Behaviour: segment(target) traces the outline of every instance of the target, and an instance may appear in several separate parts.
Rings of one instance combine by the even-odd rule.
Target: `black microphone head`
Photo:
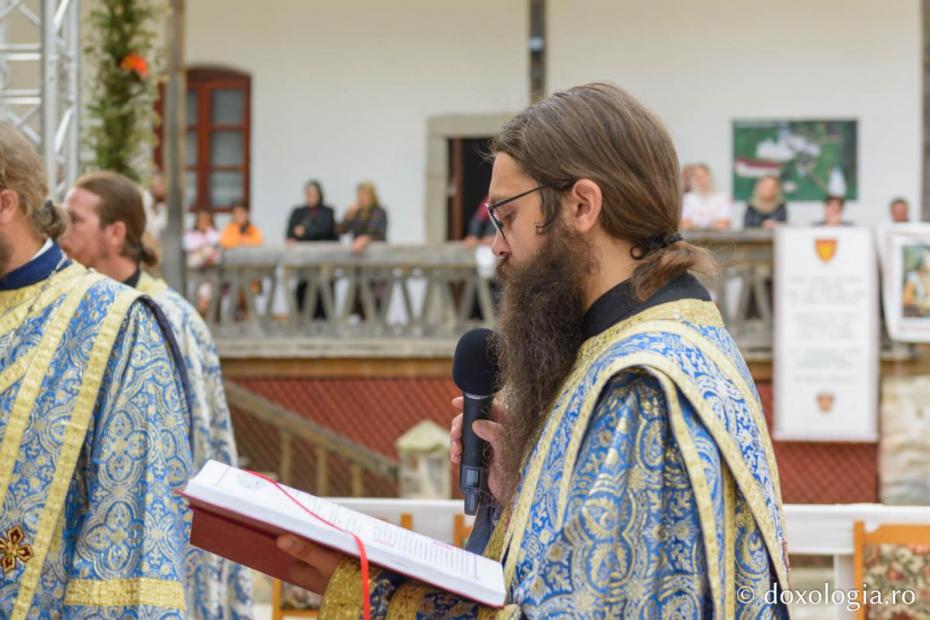
[[[471,395],[483,397],[492,395],[497,388],[498,372],[498,364],[492,341],[494,334],[492,330],[484,328],[477,328],[465,333],[458,342],[455,350],[453,366],[453,378],[455,383],[463,392]]]

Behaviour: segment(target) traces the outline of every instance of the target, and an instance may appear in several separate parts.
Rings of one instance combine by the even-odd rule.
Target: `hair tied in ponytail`
[[[684,239],[679,232],[669,234],[660,234],[652,237],[643,243],[635,245],[630,249],[630,256],[636,260],[640,260],[650,253],[659,250],[666,248]]]

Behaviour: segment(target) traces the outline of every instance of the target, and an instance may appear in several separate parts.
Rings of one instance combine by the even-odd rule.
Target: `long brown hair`
[[[136,184],[126,176],[110,171],[101,171],[82,176],[75,182],[75,187],[83,189],[97,196],[100,200],[97,210],[101,227],[120,221],[124,223],[126,228],[126,237],[122,251],[123,255],[150,267],[157,265],[158,259],[156,253],[145,245],[143,238],[145,232],[146,218],[141,192]]]
[[[670,136],[660,120],[627,92],[610,83],[591,83],[556,93],[532,106],[506,124],[491,146],[493,153],[507,153],[517,161],[525,173],[542,185],[542,208],[545,219],[539,232],[549,229],[559,215],[562,195],[581,178],[591,179],[600,187],[604,201],[599,221],[608,234],[633,244],[638,264],[631,279],[634,294],[641,300],[648,298],[670,280],[689,270],[709,276],[716,272],[716,264],[711,254],[682,240],[663,246],[663,242],[678,231],[681,217],[682,189],[678,158]]]

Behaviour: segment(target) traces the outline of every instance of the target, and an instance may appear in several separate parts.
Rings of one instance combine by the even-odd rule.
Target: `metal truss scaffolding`
[[[50,188],[54,196],[60,198],[77,176],[79,152],[79,111],[80,99],[79,72],[80,56],[79,33],[79,0],[0,0],[0,121],[9,122],[22,130],[36,145],[43,155],[48,174]]]

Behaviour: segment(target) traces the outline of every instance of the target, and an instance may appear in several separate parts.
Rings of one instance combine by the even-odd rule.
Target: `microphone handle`
[[[487,492],[487,443],[475,434],[472,427],[476,420],[490,418],[493,396],[476,396],[464,393],[462,437],[462,446],[463,450],[460,466],[460,487],[465,499],[465,513],[471,515],[476,513],[481,496]]]

